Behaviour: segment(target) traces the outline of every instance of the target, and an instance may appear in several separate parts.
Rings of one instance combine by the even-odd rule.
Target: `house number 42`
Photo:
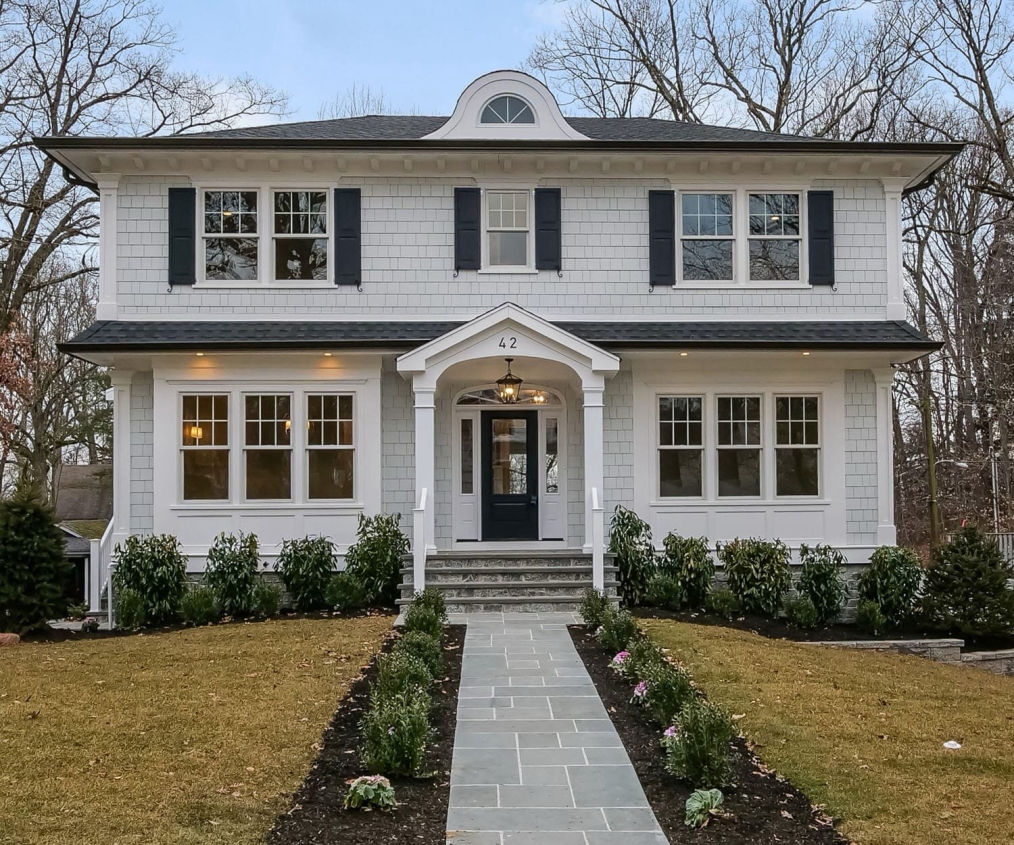
[[[512,336],[513,337],[502,336],[499,341],[498,348],[505,349],[516,349],[517,345],[517,338]]]

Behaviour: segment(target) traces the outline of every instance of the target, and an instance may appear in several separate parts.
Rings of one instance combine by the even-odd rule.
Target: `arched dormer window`
[[[482,110],[480,120],[481,124],[535,124],[534,112],[528,103],[516,95],[502,95],[491,100]]]

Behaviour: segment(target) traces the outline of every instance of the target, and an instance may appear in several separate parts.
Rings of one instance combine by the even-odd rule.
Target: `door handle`
[[[531,494],[529,502],[529,506],[532,507],[536,506],[538,503],[538,494]]]

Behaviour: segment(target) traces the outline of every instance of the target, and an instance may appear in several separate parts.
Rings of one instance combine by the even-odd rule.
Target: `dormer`
[[[450,118],[435,131],[425,136],[423,140],[545,140],[549,141],[588,140],[588,136],[579,132],[568,123],[549,89],[537,79],[520,71],[498,70],[481,76],[472,82],[461,94]]]

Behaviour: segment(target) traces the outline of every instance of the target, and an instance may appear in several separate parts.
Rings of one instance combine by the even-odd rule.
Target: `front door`
[[[536,411],[504,411],[482,412],[482,540],[537,540],[539,536],[539,517],[538,500],[539,478],[538,447],[538,416]]]

